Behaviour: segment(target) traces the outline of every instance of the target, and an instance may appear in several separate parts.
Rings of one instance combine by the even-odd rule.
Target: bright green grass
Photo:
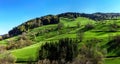
[[[105,63],[103,64],[120,64],[120,58],[119,57],[117,58],[107,58],[105,59]]]
[[[1,42],[0,40],[0,45],[6,45],[7,43],[7,41],[6,40],[2,40]]]
[[[80,25],[84,25],[89,23],[94,24],[95,22],[94,21],[87,18],[82,17],[78,17],[78,18],[74,20],[69,20],[68,18],[64,18],[64,20],[62,17],[60,22],[64,23],[65,26],[68,26],[73,27],[77,25],[77,23],[80,23]]]
[[[54,36],[56,37],[49,38],[46,40],[58,40],[62,38],[76,38],[76,34],[61,34],[63,35]]]
[[[19,37],[17,36],[7,39],[0,41],[0,45],[7,45],[8,43],[8,41],[15,39],[15,40]]]
[[[57,26],[57,24],[53,24],[51,25],[46,25],[33,29],[28,32],[28,33],[31,32],[39,32],[40,30],[49,29],[47,28],[52,28],[53,26],[53,28]]]
[[[35,44],[30,46],[19,49],[13,50],[11,50],[11,52],[17,59],[17,61],[26,61],[33,60],[33,61],[37,60],[38,55],[40,47],[42,44],[42,42]]]

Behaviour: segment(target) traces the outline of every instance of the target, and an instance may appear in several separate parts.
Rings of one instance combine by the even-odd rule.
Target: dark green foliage
[[[9,31],[9,35],[11,36],[15,36],[23,33],[24,32],[29,31],[31,29],[42,26],[42,25],[55,24],[59,23],[59,18],[57,16],[49,15],[47,16],[45,16],[43,17],[30,20],[25,23],[21,24],[20,26],[16,27]]]
[[[109,32],[116,32],[117,30],[120,26],[118,25],[116,24],[118,23],[113,22],[115,23],[110,24],[109,27]]]
[[[62,39],[57,42],[51,42],[47,43],[46,41],[46,44],[42,46],[39,55],[40,53],[40,59],[47,59],[54,60],[58,60],[61,61],[59,60],[64,59],[66,61],[72,61],[72,59],[76,57],[77,53],[78,48],[77,50],[78,45],[78,41],[76,40],[71,39],[67,38],[63,39]]]
[[[59,22],[59,18],[57,16],[49,15],[47,16],[41,17],[41,21],[43,22],[43,25],[54,24],[60,23]]]
[[[63,17],[73,19],[81,16],[80,13],[76,13],[68,12],[67,13],[63,13],[58,15],[58,17]]]
[[[79,31],[85,32],[94,28],[95,28],[93,24],[88,23],[88,24],[85,25],[84,28],[83,28]]]
[[[42,63],[44,64],[43,62],[45,61],[49,63],[47,64],[53,63],[54,60],[57,64],[90,64],[88,63],[95,64],[102,64],[103,62],[104,55],[103,54],[98,44],[99,44],[100,41],[97,39],[93,39],[86,41],[86,43],[82,45],[82,46],[78,51],[78,41],[72,39],[66,38],[64,39],[62,39],[57,42],[47,42],[44,44],[39,52],[40,52],[39,54],[40,58],[39,56],[40,59],[38,63]]]
[[[108,52],[116,52],[119,57],[120,53],[119,51],[115,51],[120,49],[120,35],[115,35],[117,36],[114,36],[112,40],[107,43],[106,45],[108,48],[107,47]]]
[[[88,24],[85,25],[85,30],[89,30],[94,28],[94,26],[93,25],[88,23]]]
[[[58,15],[58,17],[62,17],[71,18],[84,17],[94,20],[98,21],[102,20],[111,19],[116,20],[118,16],[119,18],[120,14],[118,13],[98,13],[88,14],[82,13],[70,12],[66,12],[68,13],[63,13]]]

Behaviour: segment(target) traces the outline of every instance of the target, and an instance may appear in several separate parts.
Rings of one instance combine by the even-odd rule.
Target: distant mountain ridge
[[[97,21],[99,21],[109,19],[118,19],[116,18],[120,17],[120,13],[99,13],[101,12],[90,14],[83,13],[71,12],[67,12],[65,13],[64,13],[56,15],[48,15],[38,18],[32,19],[18,26],[13,28],[13,29],[8,32],[8,34],[2,35],[2,39],[5,39],[11,37],[16,36],[23,33],[23,32],[30,31],[28,30],[33,29],[44,25],[53,24],[58,24],[60,20],[58,19],[61,17],[71,18],[84,17]]]

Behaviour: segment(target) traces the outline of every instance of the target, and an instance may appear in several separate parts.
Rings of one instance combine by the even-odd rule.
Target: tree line
[[[38,64],[103,64],[104,56],[102,50],[101,51],[98,43],[100,41],[95,40],[97,39],[88,40],[86,43],[82,44],[83,45],[79,48],[78,46],[80,42],[78,39],[66,38],[63,39],[60,39],[60,40],[56,42],[52,41],[54,42],[50,41],[52,42],[47,42],[43,45],[41,46],[43,47],[40,47],[39,55],[39,59],[37,63]]]
[[[30,20],[22,24],[17,27],[16,27],[9,31],[9,36],[15,36],[23,33],[24,32],[29,31],[31,29],[42,26],[42,25],[55,24],[59,23],[59,18],[56,16],[52,15],[48,15],[43,17]]]
[[[120,15],[120,13],[99,13],[101,12],[90,14],[82,13],[72,12],[68,12],[66,13],[58,14],[58,17],[64,17],[71,18],[84,17],[97,21],[109,19],[112,19],[116,20]]]
[[[60,17],[63,17],[73,19],[79,17],[85,17],[93,20],[98,21],[109,19],[111,19],[116,20],[120,15],[120,13],[98,13],[88,14],[82,13],[70,12],[66,12],[68,13],[64,13],[56,15],[49,15],[38,18],[32,19],[18,26],[13,28],[13,29],[8,32],[8,34],[6,34],[2,35],[2,39],[0,36],[0,40],[5,39],[9,37],[11,37],[19,35],[23,33],[24,32],[26,32],[30,30],[31,29],[35,29],[33,28],[39,27],[44,25],[53,24],[58,24],[60,21]]]
[[[51,24],[55,24],[59,23],[60,20],[59,20],[58,16],[54,15],[46,15],[48,16],[44,16],[39,18],[32,19],[18,26],[13,28],[13,29],[8,32],[8,34],[1,35],[3,36],[1,38],[0,36],[0,40],[4,39],[15,36],[22,34],[24,32],[26,32],[30,30],[31,29],[32,29],[45,25]]]

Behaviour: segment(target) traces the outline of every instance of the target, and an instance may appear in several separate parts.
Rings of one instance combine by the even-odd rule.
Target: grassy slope
[[[41,48],[39,48],[42,44],[43,43],[39,43],[32,45],[21,49],[13,50],[11,51],[13,55],[15,55],[17,57],[17,61],[28,61],[30,59],[34,61],[37,59],[38,55],[38,50]]]
[[[71,31],[66,32],[68,33],[60,34],[62,35],[57,34],[57,31],[53,31],[43,35],[36,37],[35,41],[36,40],[38,42],[40,43],[37,43],[30,46],[19,49],[13,50],[11,50],[12,54],[16,56],[17,57],[17,61],[26,61],[32,57],[32,60],[36,60],[38,55],[38,49],[40,49],[39,47],[45,42],[43,41],[55,40],[56,40],[67,37],[74,38],[76,38],[76,33],[78,29],[82,29],[83,27],[79,28],[76,28]],[[103,45],[107,43],[108,41],[107,39],[109,34],[111,34],[115,35],[120,34],[120,32],[106,32],[104,31],[109,29],[106,25],[110,25],[108,24],[113,23],[113,20],[108,20],[106,21],[110,21],[105,24],[105,25],[103,24],[98,24],[92,20],[85,18],[81,17],[74,20],[72,20],[65,18],[61,18],[61,22],[64,23],[65,27],[63,30],[64,31],[65,29],[66,31],[68,26],[71,27],[76,27],[77,23],[80,23],[82,25],[89,24],[87,23],[91,23],[96,27],[93,29],[85,32],[85,35],[84,40],[94,38],[102,39],[102,42],[99,44]],[[36,28],[30,31],[29,34],[31,33],[38,32],[40,30],[41,30],[52,27],[56,27],[58,25],[54,24],[52,25],[47,25],[42,27]],[[110,59],[106,59],[105,64],[111,64],[109,63],[113,64],[115,62],[116,62],[115,64],[119,64],[120,61],[119,60],[120,58],[112,58],[114,59],[113,61],[110,57]],[[8,42],[5,40],[1,41],[0,40],[0,44],[5,44]],[[48,37],[47,34],[51,34],[52,36],[53,37]],[[115,55],[115,53],[110,53],[107,55]],[[117,19],[117,24],[120,24],[120,21],[118,20]],[[99,30],[101,32],[96,32]],[[43,42],[40,42],[38,41],[42,41]],[[120,30],[119,28],[118,31]]]
[[[120,58],[118,57],[116,58],[107,58],[105,59],[105,63],[103,64],[120,64]]]
[[[17,61],[26,61],[30,58],[32,57],[32,61],[33,60],[37,59],[38,53],[37,55],[38,50],[42,43],[43,43],[45,42],[41,42],[27,47],[21,48],[23,49],[19,49],[13,50],[11,51],[13,55],[15,55],[17,57]],[[49,41],[50,40],[56,40],[67,37],[75,38],[76,36],[75,31],[76,33],[76,28],[75,30],[68,34],[68,33],[63,34],[59,35],[58,34],[53,36],[54,37],[48,38],[47,39],[45,35],[44,35],[36,37],[37,42],[39,40]],[[69,22],[69,19],[61,19],[61,22],[64,23],[64,24],[66,28],[69,24],[70,27],[75,27],[77,25],[78,21],[80,22],[82,20],[86,21],[82,23],[84,24],[84,25],[88,23],[89,21],[89,19],[85,18],[77,18],[76,20],[72,21]],[[30,31],[30,33],[35,32],[39,32],[37,31],[47,28],[54,27],[57,25],[55,24],[53,25],[49,25],[37,28],[34,29]],[[49,33],[49,34],[52,33],[53,34],[57,33],[54,31]],[[93,22],[92,19],[91,21]]]

